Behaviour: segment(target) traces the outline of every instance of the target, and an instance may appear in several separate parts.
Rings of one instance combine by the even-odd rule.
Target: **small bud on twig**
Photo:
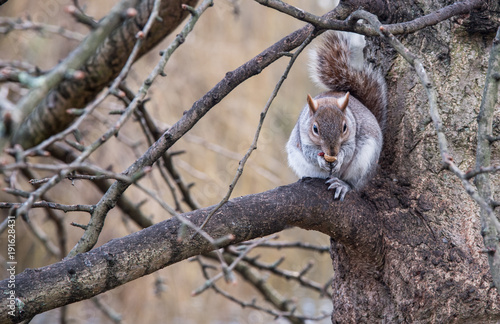
[[[138,12],[137,11],[135,8],[129,8],[126,10],[126,14],[127,18],[132,18],[136,16]]]
[[[77,8],[76,7],[72,5],[69,5],[64,8],[65,12],[73,15],[77,10]]]

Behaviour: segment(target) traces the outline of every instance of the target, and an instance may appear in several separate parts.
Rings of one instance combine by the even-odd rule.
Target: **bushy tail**
[[[383,130],[386,120],[387,98],[386,84],[384,79],[378,71],[374,71],[366,62],[361,68],[356,68],[351,62],[351,50],[349,38],[343,34],[336,32],[327,32],[322,38],[322,44],[315,49],[312,54],[311,76],[314,81],[332,91],[348,92],[362,103],[374,114]]]

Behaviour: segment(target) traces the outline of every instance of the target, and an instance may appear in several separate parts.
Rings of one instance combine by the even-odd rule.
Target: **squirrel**
[[[365,62],[361,68],[356,67],[352,60],[351,44],[348,37],[338,32],[328,32],[323,37],[322,44],[312,51],[311,61],[311,79],[328,90],[313,98],[308,93],[307,102],[302,111],[286,145],[289,165],[299,178],[306,177],[327,178],[328,190],[334,191],[334,198],[343,201],[347,191],[361,189],[375,173],[383,143],[382,131],[386,122],[387,98],[386,82],[380,72],[375,71]]]

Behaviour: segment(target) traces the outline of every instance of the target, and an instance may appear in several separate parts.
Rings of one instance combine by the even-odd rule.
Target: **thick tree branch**
[[[87,299],[172,264],[196,255],[209,252],[215,248],[207,241],[198,235],[188,242],[178,240],[178,234],[181,224],[178,218],[173,218],[125,237],[113,240],[100,247],[74,257],[39,269],[28,269],[16,276],[16,317],[8,316],[8,303],[0,303],[0,323],[18,322],[42,312],[81,300]],[[331,193],[326,190],[323,180],[309,179],[258,194],[233,199],[221,207],[204,229],[215,240],[231,234],[235,237],[231,244],[271,234],[293,226],[320,231],[341,241],[349,235],[376,258],[376,245],[380,243],[378,238],[363,232],[372,232],[379,222],[373,213],[370,204],[354,193],[348,196],[343,204],[334,201]],[[213,207],[209,207],[184,214],[187,219],[199,226]],[[0,281],[0,289],[2,293],[9,291],[9,280]],[[351,215],[366,215],[360,219]],[[363,237],[368,238],[371,242],[364,241]]]

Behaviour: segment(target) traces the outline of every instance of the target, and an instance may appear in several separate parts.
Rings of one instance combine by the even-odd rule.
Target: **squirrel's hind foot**
[[[334,195],[334,199],[338,199],[341,201],[343,201],[346,194],[351,189],[350,185],[343,181],[335,177],[334,177],[327,179],[326,184],[328,184],[329,185],[328,190],[335,190]]]

